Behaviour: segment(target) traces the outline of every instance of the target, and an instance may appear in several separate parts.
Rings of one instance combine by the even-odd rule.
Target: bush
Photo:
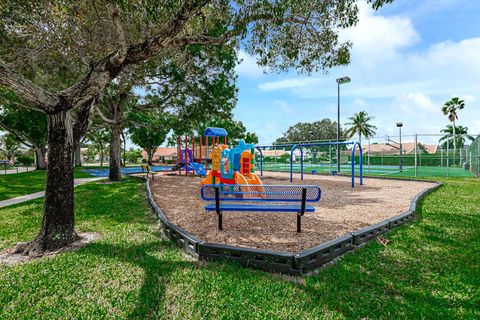
[[[26,156],[22,155],[16,158],[16,162],[22,165],[29,166],[31,166],[34,162],[34,158],[30,156]]]
[[[142,158],[141,151],[142,150],[136,150],[132,148],[131,149],[125,152],[125,157],[127,162],[132,163],[138,163],[139,159]]]

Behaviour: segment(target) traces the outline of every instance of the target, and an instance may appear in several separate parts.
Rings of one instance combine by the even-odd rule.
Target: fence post
[[[416,132],[415,136],[415,140],[414,138],[415,143],[414,156],[415,156],[414,161],[415,178],[419,177],[418,176],[418,165],[417,160],[418,150],[418,136]]]
[[[370,149],[371,141],[369,137],[368,140],[368,144],[367,157],[368,161],[367,159],[368,165],[368,172],[370,175]]]
[[[441,167],[443,167],[443,148],[440,144],[441,158]]]
[[[449,143],[447,139],[447,157],[446,161],[447,169],[447,177],[449,177]]]
[[[330,142],[329,147],[329,174],[333,173],[332,172],[332,156],[331,151],[332,149],[331,140],[329,140],[329,144]]]
[[[477,176],[480,176],[480,135],[478,136],[477,137]]]

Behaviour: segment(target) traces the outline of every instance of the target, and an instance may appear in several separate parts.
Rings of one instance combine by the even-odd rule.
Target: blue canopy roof
[[[211,136],[215,137],[228,136],[228,134],[226,130],[222,128],[211,127],[207,127],[209,128],[206,128],[203,134],[203,136]]]

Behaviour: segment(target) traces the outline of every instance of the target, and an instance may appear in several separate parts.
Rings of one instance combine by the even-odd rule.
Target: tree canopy
[[[290,143],[310,141],[319,141],[336,140],[337,124],[336,122],[326,118],[320,121],[310,122],[300,122],[294,125],[289,127],[285,133],[280,137],[276,139],[275,144]],[[340,135],[341,137],[344,136],[342,129],[341,128]]]
[[[9,0],[0,2],[0,88],[12,92],[21,99],[21,103],[13,102],[17,107],[34,109],[47,113],[49,161],[45,197],[45,211],[40,231],[35,240],[17,250],[28,254],[57,249],[73,242],[78,238],[74,228],[73,153],[88,129],[92,115],[106,87],[123,72],[156,59],[168,61],[173,53],[191,46],[202,45],[213,47],[227,43],[236,47],[240,42],[248,52],[256,57],[259,64],[273,71],[293,69],[306,73],[349,63],[349,42],[339,42],[338,34],[341,29],[355,25],[358,20],[357,0],[312,0],[294,1],[290,0],[272,1],[238,0],[234,1],[185,0],[163,1],[152,0],[132,1],[117,0],[113,1],[32,1]],[[393,0],[365,0],[375,8]]]
[[[47,119],[44,113],[33,110],[18,108],[5,104],[0,104],[0,127],[11,134],[19,141],[26,146],[34,149],[36,155],[37,161],[36,160],[37,169],[45,169],[45,155],[47,143]]]
[[[170,130],[171,115],[167,113],[164,113],[158,110],[143,110],[145,111],[130,114],[129,124],[129,128],[128,128],[132,142],[138,145],[146,151],[148,156],[148,161],[152,161],[154,151],[165,141],[167,135]]]

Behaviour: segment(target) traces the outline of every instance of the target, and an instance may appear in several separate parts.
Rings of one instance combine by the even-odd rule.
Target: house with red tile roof
[[[177,148],[173,147],[160,147],[155,150],[155,151],[153,155],[153,162],[161,162],[171,160],[175,160],[177,157]],[[148,158],[147,152],[143,149],[141,154],[143,158],[143,159],[147,160]]]

